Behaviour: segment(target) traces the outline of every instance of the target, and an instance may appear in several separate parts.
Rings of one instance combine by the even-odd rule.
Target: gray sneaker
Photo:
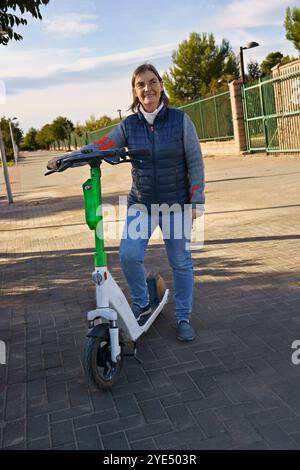
[[[140,307],[140,306],[136,304],[132,304],[131,308],[137,321],[138,321],[143,317],[148,315],[151,313],[151,309],[150,302],[148,305],[144,307]]]
[[[178,323],[177,338],[180,341],[192,341],[195,337],[195,333],[192,327],[188,321],[184,320],[183,320]]]

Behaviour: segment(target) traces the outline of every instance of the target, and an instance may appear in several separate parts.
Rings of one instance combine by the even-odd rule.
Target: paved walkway
[[[172,301],[140,342],[139,355],[143,361],[142,366],[131,358],[126,358],[121,378],[111,391],[105,392],[90,388],[84,375],[81,359],[86,329],[85,311],[94,307],[94,287],[91,280],[93,236],[85,225],[80,183],[88,176],[88,168],[81,168],[45,178],[43,174],[49,153],[26,155],[12,172],[15,204],[7,204],[1,175],[0,215],[1,271],[0,339],[7,344],[8,366],[0,365],[0,447],[6,449],[291,449],[300,448],[300,365],[293,365],[291,343],[300,337],[300,210],[299,190],[300,160],[294,157],[222,157],[205,159],[207,176],[206,241],[204,249],[194,253],[195,271],[194,324],[198,337],[190,345],[176,342]],[[114,167],[103,165],[105,201],[114,203],[128,191],[130,168],[126,166]],[[159,242],[149,246],[148,267],[159,265],[170,286],[171,279],[163,248]],[[126,289],[118,262],[117,243],[110,243],[108,249],[111,271],[122,287]]]

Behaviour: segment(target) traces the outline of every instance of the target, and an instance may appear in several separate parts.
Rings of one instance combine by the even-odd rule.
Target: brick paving
[[[94,307],[94,286],[91,280],[93,244],[93,235],[85,225],[81,185],[88,173],[88,168],[80,168],[45,178],[43,172],[50,153],[43,152],[24,156],[17,167],[10,169],[15,200],[13,205],[7,205],[2,177],[0,199],[1,233],[0,337],[7,345],[8,364],[0,366],[0,449],[300,449],[300,367],[291,363],[291,343],[300,337],[300,241],[299,158],[268,156],[206,158],[207,196],[205,227],[206,242],[204,248],[193,254],[195,267],[195,296],[193,320],[197,333],[196,341],[184,345],[175,339],[174,306],[172,299],[148,333],[140,339],[138,353],[143,362],[139,364],[132,358],[126,358],[120,379],[111,391],[99,391],[90,387],[83,372],[82,353],[86,330],[86,311]],[[106,202],[117,203],[119,194],[125,195],[129,186],[130,168],[125,165],[114,167],[103,165],[103,190]],[[148,269],[159,266],[170,287],[171,278],[163,246],[156,241],[150,245],[146,262]],[[107,247],[109,264],[114,277],[127,292],[118,261],[118,243],[110,242]]]

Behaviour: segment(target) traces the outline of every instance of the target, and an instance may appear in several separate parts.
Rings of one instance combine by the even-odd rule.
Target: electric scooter
[[[78,151],[71,152],[60,157],[56,160],[57,169],[48,171],[45,175],[57,172],[62,172],[68,169],[87,164],[90,166],[90,178],[82,185],[84,196],[86,222],[90,229],[95,231],[95,246],[94,263],[95,267],[92,278],[96,286],[96,309],[87,312],[88,328],[87,338],[84,349],[83,361],[86,374],[91,383],[97,387],[107,389],[112,387],[117,380],[122,368],[124,356],[133,356],[140,362],[137,356],[137,341],[151,326],[168,301],[169,292],[161,275],[150,273],[147,277],[147,283],[150,297],[151,313],[137,321],[125,296],[111,275],[107,267],[107,260],[103,237],[103,226],[101,180],[101,171],[100,167],[103,161],[113,165],[128,162],[149,156],[149,150],[128,150],[121,148],[106,150],[99,150],[94,146],[89,146]],[[133,353],[125,355],[125,344],[133,344]]]

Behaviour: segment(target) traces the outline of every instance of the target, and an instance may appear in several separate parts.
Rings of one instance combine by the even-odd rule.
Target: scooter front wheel
[[[108,328],[101,337],[88,337],[85,344],[83,361],[84,359],[84,366],[86,374],[92,384],[99,388],[108,389],[112,387],[117,380],[122,368],[123,362],[123,345],[120,343],[121,352],[118,360],[115,364],[111,359],[110,340]]]

